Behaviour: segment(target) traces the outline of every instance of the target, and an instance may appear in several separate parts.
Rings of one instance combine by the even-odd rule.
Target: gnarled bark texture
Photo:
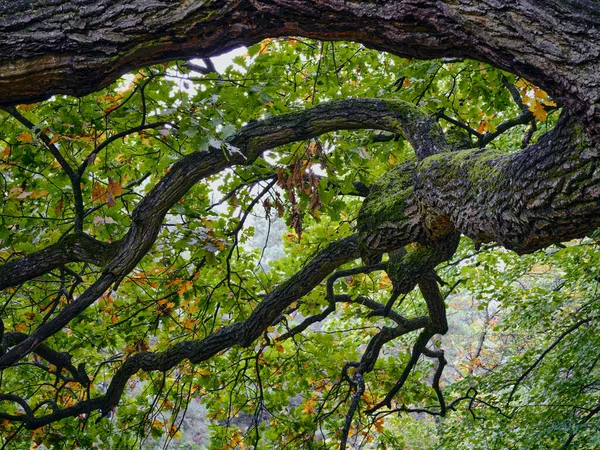
[[[408,57],[433,58],[452,56],[478,59],[526,77],[575,110],[590,124],[598,122],[600,95],[600,17],[597,2],[580,0],[548,1],[531,0],[477,1],[464,0],[424,2],[411,0],[388,2],[330,0],[317,2],[306,0],[272,0],[236,1],[212,0],[181,2],[177,0],[148,1],[144,0],[80,0],[74,1],[16,0],[0,6],[0,104],[6,105],[36,101],[57,93],[82,95],[106,86],[120,75],[138,67],[172,59],[215,55],[237,46],[253,44],[267,37],[300,35],[325,40],[355,40],[377,49]]]

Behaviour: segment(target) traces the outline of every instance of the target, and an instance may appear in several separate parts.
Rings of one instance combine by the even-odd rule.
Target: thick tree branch
[[[600,226],[600,151],[582,131],[574,118],[564,111],[555,129],[542,137],[534,144],[524,149],[508,154],[493,150],[467,150],[440,154],[425,160],[417,168],[415,191],[409,194],[417,199],[422,221],[439,225],[448,220],[461,233],[470,237],[478,244],[494,241],[519,253],[528,253],[555,243],[585,236]],[[431,233],[439,233],[434,228]]]
[[[15,419],[23,423],[27,429],[34,429],[67,417],[72,417],[100,409],[105,414],[116,406],[129,379],[140,370],[164,372],[174,367],[186,358],[195,365],[210,358],[216,354],[235,345],[246,347],[252,344],[279,316],[291,304],[314,289],[327,275],[341,265],[358,257],[358,249],[355,235],[329,245],[311,260],[306,266],[287,281],[267,295],[247,319],[225,327],[201,340],[182,341],[162,352],[153,353],[144,352],[133,355],[117,370],[106,393],[102,396],[81,402],[71,407],[55,411],[45,416],[39,417],[27,414]]]
[[[49,246],[44,249],[0,266],[0,289],[12,287],[45,274],[65,264],[76,262],[87,262],[101,267],[111,261],[119,243],[108,244],[97,240],[83,233],[76,232],[66,236],[55,244]]]
[[[356,40],[374,48],[402,56],[419,58],[468,57],[487,62],[525,77],[588,118],[599,117],[594,107],[600,99],[600,63],[595,56],[600,50],[600,13],[595,3],[572,0],[544,2],[543,6],[523,0],[516,0],[508,4],[490,2],[478,4],[465,0],[453,2],[390,2],[379,4],[365,1],[347,2],[332,0],[317,3],[306,0],[262,0],[217,4],[209,2],[166,4],[162,2],[150,3],[140,0],[84,0],[58,8],[41,0],[4,3],[0,11],[0,97],[5,105],[36,101],[58,93],[82,95],[106,86],[120,75],[136,68],[178,58],[209,57],[241,45],[251,45],[266,37],[302,36],[328,40]]]
[[[35,354],[57,367],[57,375],[63,367],[64,368],[69,371],[74,379],[84,386],[88,386],[90,382],[82,366],[76,368],[71,361],[71,357],[68,353],[55,351],[45,344],[40,344],[34,351]],[[23,341],[27,338],[27,334],[15,332],[6,333],[6,334],[0,342],[0,354],[1,356],[3,347],[11,347]]]

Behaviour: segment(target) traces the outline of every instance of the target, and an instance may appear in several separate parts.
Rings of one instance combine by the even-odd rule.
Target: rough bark
[[[87,262],[99,266],[103,265],[109,262],[116,248],[115,244],[108,244],[97,240],[83,233],[74,233],[67,236],[55,244],[35,253],[0,266],[0,290],[17,285],[45,274],[63,265],[74,262]]]
[[[535,144],[513,153],[484,149],[476,149],[438,153],[419,162],[409,161],[387,173],[371,188],[371,195],[365,200],[358,223],[361,241],[367,250],[388,251],[414,241],[426,243],[442,238],[454,230],[472,238],[478,244],[494,241],[520,253],[529,253],[552,244],[588,235],[600,226],[600,162],[597,148],[572,117],[564,113],[555,129],[548,133]]]
[[[0,5],[0,104],[7,105],[41,100],[57,93],[83,95],[105,86],[122,74],[142,66],[179,58],[212,56],[237,46],[253,44],[267,37],[300,35],[325,40],[355,40],[374,48],[404,56],[421,58],[466,57],[481,60],[526,77],[580,114],[589,126],[598,125],[600,94],[600,9],[595,1],[573,0],[448,1],[422,2],[413,0],[381,2],[331,0],[316,2],[305,0],[202,1],[88,0],[67,1],[19,0]]]

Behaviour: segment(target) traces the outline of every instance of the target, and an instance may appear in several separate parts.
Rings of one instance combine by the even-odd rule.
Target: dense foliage
[[[351,271],[364,263],[354,257],[328,285],[323,282],[293,303],[252,344],[227,348],[204,362],[183,361],[166,371],[142,370],[130,378],[116,409],[87,411],[30,428],[18,417],[50,415],[104,394],[116,371],[135,354],[165,351],[188,339],[201,340],[249,317],[263,299],[299,271],[330,242],[351,236],[367,189],[386,172],[414,158],[414,150],[403,135],[375,130],[337,131],[271,148],[250,164],[226,168],[195,184],[169,211],[153,246],[132,271],[43,344],[52,350],[70,354],[68,361],[36,352],[1,372],[0,426],[3,448],[197,448],[336,448],[342,438],[353,448],[574,448],[596,448],[599,443],[598,289],[600,251],[593,237],[569,242],[523,257],[497,246],[478,246],[463,238],[455,255],[437,268],[450,322],[449,334],[435,336],[388,407],[379,405],[409,364],[417,332],[389,339],[363,379],[352,375],[375,336],[395,323],[389,316],[374,314],[393,294],[393,277],[382,270]],[[105,243],[119,242],[136,219],[132,212],[180,158],[195,152],[219,149],[227,159],[240,152],[230,141],[241,129],[254,123],[347,97],[369,97],[410,102],[437,119],[456,148],[486,147],[507,154],[532,143],[556,124],[558,104],[526,80],[472,60],[406,60],[355,44],[294,39],[265,40],[218,72],[210,60],[170,63],[137,70],[100,92],[80,98],[57,96],[45,102],[0,110],[0,180],[3,198],[0,215],[0,256],[4,265],[60,241],[76,230]],[[3,352],[72,303],[101,276],[104,264],[66,263],[34,280],[4,290],[0,307],[5,336],[15,340]],[[427,308],[418,288],[399,297],[391,311],[408,318],[427,316]],[[185,411],[202,404],[208,420],[191,423]],[[333,302],[327,286],[332,286],[339,301]]]

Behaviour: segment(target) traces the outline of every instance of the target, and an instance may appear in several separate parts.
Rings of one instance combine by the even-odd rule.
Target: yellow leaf
[[[529,87],[529,85],[524,79],[520,79],[514,84],[518,87],[522,89],[525,89]]]
[[[548,114],[541,102],[535,101],[536,102],[531,105],[530,105],[528,109],[532,112],[534,116],[537,120],[542,121],[546,120]]]
[[[11,152],[11,147],[6,147],[3,151],[1,155],[4,158],[9,157]]]
[[[209,369],[199,368],[195,370],[201,377],[205,377],[211,375],[211,371]]]
[[[42,190],[40,191],[33,191],[31,195],[31,198],[34,199],[45,197],[50,193],[46,190]]]
[[[15,328],[16,331],[22,333],[26,331],[27,330],[27,326],[23,323],[19,323]]]
[[[381,279],[379,283],[379,287],[380,289],[384,289],[391,286],[392,284],[391,280],[388,276],[384,274]]]
[[[111,317],[111,320],[112,324],[116,324],[119,320],[118,316],[115,314],[114,313]]]
[[[149,147],[152,145],[152,142],[150,138],[144,133],[138,133],[138,134],[143,145]]]
[[[205,227],[211,230],[214,229],[214,221],[201,217],[200,220]]]
[[[313,414],[314,412],[315,407],[316,403],[316,399],[312,398],[305,402],[303,407],[302,412],[306,414]]]
[[[396,165],[397,163],[397,159],[394,154],[390,154],[388,158],[388,164],[392,165]]]

